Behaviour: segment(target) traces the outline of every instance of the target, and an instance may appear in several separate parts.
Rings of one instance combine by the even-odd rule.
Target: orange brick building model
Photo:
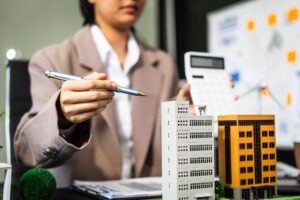
[[[277,193],[276,190],[277,181],[276,176],[276,150],[275,127],[274,115],[231,115],[229,116],[218,116],[218,136],[219,172],[220,180],[224,186],[225,190],[225,196],[229,198],[238,199],[254,199],[271,198]]]

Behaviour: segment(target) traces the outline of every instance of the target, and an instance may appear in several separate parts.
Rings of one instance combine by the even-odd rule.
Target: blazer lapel
[[[93,40],[91,31],[89,26],[86,26],[80,30],[74,37],[74,41],[76,48],[80,64],[80,66],[88,72],[88,71],[103,72],[105,71],[100,59],[100,57],[97,49]]]
[[[94,42],[92,36],[89,26],[86,26],[74,36],[74,39],[79,59],[80,64],[83,70],[87,73],[95,72],[99,72],[106,73],[106,71],[101,62],[99,54]],[[117,172],[120,173],[121,169],[120,170],[122,159],[121,154],[120,143],[118,134],[117,129],[117,125],[115,111],[115,107],[112,101],[101,114],[103,118],[109,127],[111,131],[110,137],[105,137],[105,140],[99,140],[101,144],[98,146],[104,151],[107,156],[107,161],[111,161],[111,169],[116,169]],[[102,134],[100,133],[93,133],[96,134]]]
[[[135,159],[135,176],[140,176],[149,148],[152,138],[152,134],[154,130],[154,125],[156,120],[155,116],[157,115],[157,109],[159,102],[160,86],[162,83],[163,77],[159,70],[154,67],[159,63],[151,54],[147,55],[143,52],[143,48],[141,48],[141,54],[142,58],[141,60],[134,70],[132,76],[132,87],[137,90],[144,92],[149,96],[145,97],[132,97],[132,124],[133,144],[134,146],[133,151]]]
[[[154,130],[155,118],[159,104],[160,85],[163,83],[163,76],[161,72],[154,67],[158,64],[158,60],[150,53],[147,54],[141,46],[141,58],[139,62],[132,70],[132,88],[148,93],[148,97],[132,97],[132,134],[134,147],[133,151],[135,159],[135,176],[140,176],[149,148],[152,138],[152,134]],[[107,157],[107,161],[110,161],[111,167],[117,173],[121,173],[122,161],[120,143],[117,128],[117,124],[114,105],[111,103],[101,114],[103,118],[109,126],[111,133],[109,137],[105,137],[105,140],[100,140],[100,147]],[[97,72],[106,72],[102,64],[91,34],[88,25],[75,35],[74,39],[80,62],[82,69],[88,72],[96,71]],[[93,133],[97,135],[102,133]]]

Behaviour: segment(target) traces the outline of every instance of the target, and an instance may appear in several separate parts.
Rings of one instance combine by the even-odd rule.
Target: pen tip
[[[137,95],[138,96],[146,96],[148,95],[142,92],[138,92]]]

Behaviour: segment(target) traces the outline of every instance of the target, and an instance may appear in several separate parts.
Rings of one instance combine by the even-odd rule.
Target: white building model
[[[162,117],[162,170],[163,200],[184,200],[207,199],[214,199],[215,194],[214,185],[214,148],[212,116],[201,116],[189,115],[189,103],[186,101],[171,101],[167,102],[163,102],[161,111]]]

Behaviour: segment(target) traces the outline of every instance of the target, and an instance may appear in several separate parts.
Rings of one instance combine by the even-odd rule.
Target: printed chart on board
[[[300,65],[298,56],[300,52],[300,22],[299,18],[300,4],[300,0],[257,0],[237,4],[223,9],[212,12],[208,15],[209,33],[209,49],[211,53],[221,55],[225,57],[227,65],[226,71],[231,77],[234,83],[235,105],[239,114],[276,114],[277,145],[283,147],[292,148],[294,139],[300,132]]]

